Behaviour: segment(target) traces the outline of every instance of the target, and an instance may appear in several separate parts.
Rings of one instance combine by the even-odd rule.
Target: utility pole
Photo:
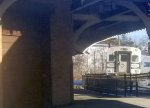
[[[94,53],[94,74],[95,72],[95,60],[96,62],[95,57],[95,50]]]
[[[150,55],[150,42],[148,42],[148,55]]]
[[[120,36],[118,34],[118,46],[120,46]]]

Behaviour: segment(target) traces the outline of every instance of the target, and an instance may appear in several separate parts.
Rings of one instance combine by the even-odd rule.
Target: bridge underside
[[[0,80],[0,108],[42,108],[40,107],[48,108],[52,106],[64,105],[72,103],[73,99],[72,79],[72,56],[76,51],[76,53],[81,52],[90,45],[95,42],[111,36],[132,31],[141,29],[146,27],[149,35],[150,29],[150,21],[147,15],[145,6],[147,6],[148,0],[132,0],[128,1],[120,0],[120,2],[116,2],[119,0],[95,0],[93,3],[93,0],[85,0],[82,3],[81,0],[73,0],[72,5],[70,0],[2,0],[0,6],[0,15],[1,19],[0,34]],[[78,5],[73,1],[77,1]]]
[[[72,8],[73,8],[73,12],[74,26],[75,35],[74,33],[75,44],[75,48],[80,52],[81,52],[88,46],[98,41],[112,36],[117,35],[142,29],[146,28],[149,35],[150,33],[150,17],[149,13],[150,7],[148,1],[148,0],[99,0],[83,0],[83,1],[79,3],[79,0],[75,0],[74,3],[75,3]]]

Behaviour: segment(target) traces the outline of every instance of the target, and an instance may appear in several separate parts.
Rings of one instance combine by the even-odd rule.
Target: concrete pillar
[[[71,4],[71,0],[53,0],[54,8],[53,14],[51,16],[51,31],[50,29],[51,35],[51,71],[52,89],[52,105],[55,106],[69,104],[72,102],[73,98],[72,75],[73,77],[72,72],[73,72],[72,67],[72,48],[73,50],[72,40],[73,36],[72,35],[72,28],[71,9],[70,10]]]
[[[3,108],[3,96],[2,83],[2,28],[1,19],[0,22],[0,108]]]
[[[2,94],[3,96],[2,102],[4,107],[0,107],[1,108],[43,108],[43,105],[45,97],[45,81],[44,75],[48,70],[50,73],[50,63],[49,65],[50,59],[50,48],[49,43],[50,45],[49,39],[50,41],[49,32],[49,16],[47,15],[47,11],[42,11],[46,6],[41,4],[41,5],[36,2],[35,3],[27,1],[21,0],[23,1],[18,2],[10,7],[4,14],[2,18],[3,30],[3,34],[2,41],[0,44],[0,46],[2,42],[2,54],[0,56],[0,58],[3,54],[2,63],[2,71],[0,75],[0,84],[2,81],[2,88],[0,88],[0,92],[1,90],[4,92],[0,94],[0,98]],[[0,48],[0,53],[1,53],[1,49]],[[41,6],[40,8],[38,7]],[[1,41],[1,37],[0,40]]]

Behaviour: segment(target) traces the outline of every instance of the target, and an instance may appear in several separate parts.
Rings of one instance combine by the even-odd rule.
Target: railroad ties
[[[140,93],[147,93],[145,92],[149,91],[149,96],[150,94],[150,73],[143,73],[141,74],[117,74],[119,75],[113,74],[109,75],[103,74],[87,74],[82,76],[83,80],[83,86],[85,90],[89,90],[98,92],[104,95],[124,96],[139,96]],[[144,82],[145,81],[149,81],[148,84]],[[144,86],[145,83],[145,85],[147,84],[147,86]]]

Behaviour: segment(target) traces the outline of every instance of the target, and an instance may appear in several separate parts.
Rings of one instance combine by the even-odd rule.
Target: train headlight
[[[110,68],[107,68],[106,71],[106,73],[114,73],[114,69]]]
[[[140,72],[140,69],[132,69],[131,72],[133,74],[140,74],[141,70]]]
[[[139,70],[135,70],[135,74],[140,74],[140,71]]]
[[[107,67],[114,67],[114,63],[107,63]]]
[[[140,65],[138,64],[131,64],[131,68],[135,69],[140,67]]]

